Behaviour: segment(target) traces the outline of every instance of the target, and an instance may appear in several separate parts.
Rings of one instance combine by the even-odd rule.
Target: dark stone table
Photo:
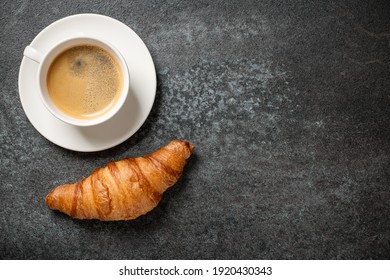
[[[1,86],[0,103],[0,259],[390,259],[390,1],[306,1],[102,1],[36,1],[3,1],[0,13]],[[60,18],[78,13],[97,13],[113,17],[128,25],[144,40],[155,62],[158,81],[157,96],[151,114],[138,132],[122,144],[101,152],[85,153],[70,151],[57,146],[40,135],[29,122],[22,108],[18,93],[18,73],[24,49],[43,28]],[[189,140],[197,146],[180,182],[166,192],[160,204],[152,212],[133,221],[121,222],[106,222],[73,220],[46,207],[44,199],[49,190],[60,184],[75,182],[112,160],[145,155],[166,144],[173,138]]]

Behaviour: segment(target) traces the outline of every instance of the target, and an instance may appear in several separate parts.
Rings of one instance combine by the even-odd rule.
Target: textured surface
[[[0,165],[0,258],[7,259],[341,259],[390,259],[390,1],[385,1],[271,1],[95,1],[36,1],[3,1],[0,13]],[[60,148],[43,138],[31,125],[24,114],[18,95],[18,73],[24,47],[47,25],[65,16],[87,12],[104,14],[120,20],[135,30],[148,46],[156,65],[158,81],[157,98],[150,116],[140,130],[130,139],[117,147],[98,153],[77,153]],[[179,182],[165,194],[162,201],[154,211],[134,221],[106,223],[74,220],[46,208],[44,199],[49,190],[59,184],[76,182],[110,161],[147,154],[166,144],[173,138],[185,139],[196,144],[196,150]]]

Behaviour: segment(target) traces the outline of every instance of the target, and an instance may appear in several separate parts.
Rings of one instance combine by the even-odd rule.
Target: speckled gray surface
[[[0,84],[0,259],[390,259],[390,1],[384,1],[148,1],[3,1],[0,13]],[[155,62],[158,80],[157,97],[150,116],[138,132],[123,144],[103,152],[83,153],[68,151],[49,142],[34,129],[24,114],[18,94],[18,73],[24,47],[47,25],[65,16],[87,12],[107,15],[122,21],[138,33],[148,47]],[[96,221],[79,221],[49,210],[45,205],[44,198],[48,191],[59,184],[76,181],[111,160],[144,155],[169,142],[173,137],[192,141],[197,147],[180,181],[166,193],[156,209],[134,221],[101,223]]]

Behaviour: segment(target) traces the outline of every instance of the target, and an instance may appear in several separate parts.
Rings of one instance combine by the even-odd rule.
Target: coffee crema
[[[57,56],[52,63],[48,71],[47,78],[47,87],[49,95],[54,104],[64,113],[72,117],[80,119],[92,119],[101,116],[110,110],[118,100],[121,94],[123,86],[123,75],[119,64],[114,57],[105,50],[99,47],[86,45],[72,47],[66,50]]]

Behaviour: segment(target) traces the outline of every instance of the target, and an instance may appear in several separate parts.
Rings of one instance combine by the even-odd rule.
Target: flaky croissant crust
[[[134,219],[148,212],[157,206],[162,197],[163,192],[176,183],[181,176],[185,165],[192,152],[194,145],[188,142],[179,140],[173,140],[166,146],[151,154],[144,157],[132,158],[128,158],[115,162],[111,162],[105,167],[97,169],[88,177],[74,184],[68,184],[59,186],[51,191],[46,198],[46,203],[49,208],[54,210],[58,210],[74,218],[81,219],[96,219],[106,221]]]

